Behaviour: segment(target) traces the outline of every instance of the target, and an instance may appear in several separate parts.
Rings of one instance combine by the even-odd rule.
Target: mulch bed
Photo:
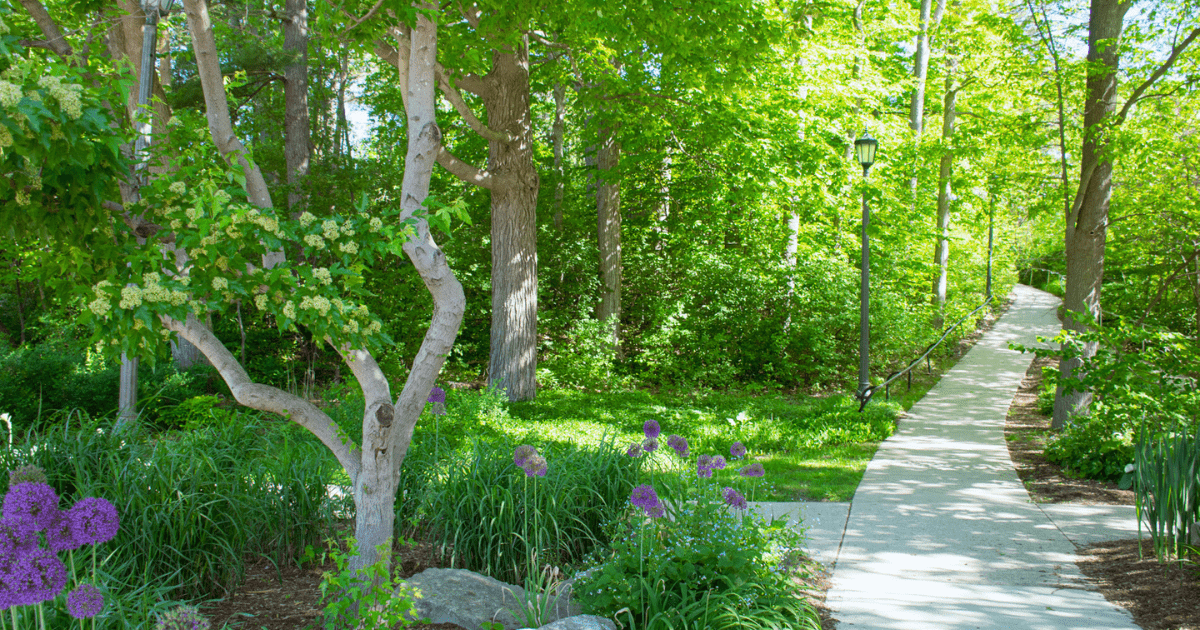
[[[1077,551],[1077,564],[1082,572],[1108,600],[1130,611],[1136,623],[1146,630],[1200,630],[1200,565],[1190,561],[1181,568],[1177,563],[1160,564],[1155,557],[1151,541],[1144,541],[1140,559],[1137,540],[1121,540],[1085,546]],[[1067,474],[1061,467],[1046,460],[1042,454],[1045,438],[1049,433],[1050,418],[1038,412],[1037,399],[1042,383],[1041,367],[1051,365],[1052,359],[1037,359],[1029,370],[1010,409],[1006,425],[1006,435],[1009,452],[1020,476],[1034,501],[1048,503],[1105,504],[1133,505],[1134,492],[1119,489],[1112,484],[1075,478]]]

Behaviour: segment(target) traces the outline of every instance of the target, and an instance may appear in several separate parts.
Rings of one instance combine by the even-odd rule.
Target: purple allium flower
[[[446,397],[446,393],[441,387],[433,386],[427,400],[430,403],[445,403]]]
[[[641,448],[647,453],[651,453],[658,449],[659,445],[659,442],[657,438],[646,438],[642,443]]]
[[[765,471],[762,464],[755,462],[743,468],[739,471],[742,477],[764,477]]]
[[[546,475],[548,468],[546,459],[537,453],[528,457],[522,466],[528,477],[543,477]]]
[[[712,478],[712,456],[708,455],[699,455],[697,463],[697,475],[702,478]]]
[[[155,630],[209,630],[211,625],[209,620],[204,617],[196,606],[181,605],[169,612],[160,616],[155,626]]]
[[[514,464],[520,467],[524,467],[526,461],[532,456],[537,454],[537,450],[530,445],[519,445],[514,451],[513,458]]]
[[[665,515],[664,508],[660,505],[645,510],[647,516],[651,518],[661,518]]]
[[[640,457],[644,452],[642,444],[635,442],[628,447],[626,451],[626,455],[630,457],[635,458]]]
[[[697,467],[697,476],[700,478],[710,478],[713,476],[713,472],[711,468],[707,467]]]
[[[746,448],[743,443],[739,442],[734,442],[730,449],[730,455],[735,458],[740,458],[746,455]]]
[[[675,434],[668,436],[667,445],[674,450],[679,456],[684,458],[688,457],[689,451],[689,447],[686,438]]]
[[[67,580],[67,571],[65,566],[55,553],[45,549],[38,548],[26,554],[18,557],[2,577],[4,582],[12,591],[12,605],[31,605],[54,599],[65,587]]]
[[[48,480],[42,469],[34,465],[25,465],[17,468],[9,472],[9,485],[10,487],[20,483],[35,483],[48,484]]]
[[[36,533],[28,523],[6,519],[0,519],[0,556],[11,556],[22,555],[36,548],[38,540]]]
[[[646,421],[643,426],[643,431],[646,438],[651,439],[657,439],[661,433],[661,429],[659,423],[655,420],[651,419]]]
[[[34,531],[41,531],[50,525],[54,519],[59,498],[53,488],[46,484],[25,482],[11,486],[4,498],[3,511],[4,518],[13,521],[27,523],[31,525]]]
[[[55,518],[49,527],[45,529],[47,547],[54,552],[67,551],[79,548],[83,544],[76,539],[75,534],[81,527],[73,524],[71,512],[66,511],[56,511]],[[74,518],[78,520],[78,514]]]
[[[68,518],[72,524],[72,531],[76,540],[82,545],[89,544],[99,544],[112,539],[117,534],[120,525],[117,511],[111,503],[102,498],[89,497],[80,500],[68,512]]]
[[[103,596],[97,588],[90,584],[82,584],[69,593],[67,597],[67,604],[70,615],[78,620],[93,617],[103,610],[104,602]]]
[[[743,510],[747,509],[748,506],[745,498],[741,493],[730,487],[725,487],[723,490],[723,497],[726,504],[736,509]]]
[[[727,464],[726,459],[722,456],[719,455],[712,458],[711,463],[709,467],[715,470],[721,470],[725,468]]]
[[[631,502],[634,506],[639,507],[648,512],[653,508],[661,506],[660,501],[653,487],[647,484],[642,484],[634,488],[631,495]]]

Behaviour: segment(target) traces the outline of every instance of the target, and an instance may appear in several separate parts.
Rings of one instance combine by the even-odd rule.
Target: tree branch
[[[66,41],[61,30],[48,12],[44,5],[38,0],[19,0],[38,26],[45,38],[44,42],[37,42],[37,47],[43,47],[53,51],[65,60],[69,60],[74,51]]]
[[[1161,283],[1155,296],[1149,303],[1141,316],[1135,325],[1141,327],[1153,308],[1157,305],[1164,295],[1168,285],[1176,279],[1200,254],[1200,250],[1195,251],[1176,267],[1173,273]]]
[[[1118,125],[1124,121],[1132,107],[1142,98],[1142,94],[1167,72],[1181,54],[1200,34],[1200,27],[1196,27],[1182,42],[1173,47],[1170,55],[1150,76],[1137,87],[1122,108],[1116,119]]]
[[[494,182],[492,175],[486,169],[481,169],[462,161],[441,146],[436,159],[437,163],[464,182],[478,186],[489,190],[493,188]]]
[[[225,382],[236,400],[241,404],[251,408],[278,414],[306,428],[331,450],[352,480],[358,476],[361,466],[360,449],[350,441],[342,441],[333,421],[324,413],[310,402],[277,388],[253,382],[242,366],[214,334],[202,325],[196,317],[190,315],[186,324],[166,316],[159,316],[166,329],[174,331],[197,347],[209,360]]]

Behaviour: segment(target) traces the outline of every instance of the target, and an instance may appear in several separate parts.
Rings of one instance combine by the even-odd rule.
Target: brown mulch
[[[323,572],[336,572],[336,565],[330,561],[321,566],[311,565],[301,568],[294,566],[282,566],[277,569],[271,562],[264,560],[247,567],[246,578],[240,587],[229,597],[202,605],[201,610],[210,619],[213,628],[220,628],[227,622],[231,627],[249,630],[315,630],[321,627],[321,613],[319,609],[320,587]],[[418,543],[412,546],[395,546],[393,558],[399,568],[400,578],[408,578],[428,568],[443,566],[431,545]],[[460,626],[447,623],[434,624],[416,624],[407,627],[417,630],[460,630]]]
[[[1077,564],[1082,572],[1108,600],[1130,611],[1136,623],[1146,630],[1200,630],[1200,566],[1193,562],[1185,563],[1182,569],[1177,563],[1160,564],[1155,557],[1151,541],[1144,541],[1140,559],[1137,540],[1121,540],[1090,545],[1077,550]],[[1134,493],[1109,483],[1074,478],[1043,457],[1042,448],[1049,432],[1050,418],[1038,412],[1037,398],[1043,381],[1041,367],[1052,364],[1052,359],[1037,359],[1030,368],[1010,408],[1005,431],[1009,452],[1019,475],[1034,501],[1042,503],[1105,504],[1133,505]]]

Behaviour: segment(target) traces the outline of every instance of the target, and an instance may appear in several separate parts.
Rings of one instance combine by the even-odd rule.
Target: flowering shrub
[[[783,519],[769,520],[750,510],[745,496],[735,488],[716,485],[706,480],[727,464],[723,456],[701,455],[681,478],[663,478],[656,481],[666,498],[650,483],[635,486],[628,501],[634,508],[612,524],[612,544],[595,555],[589,568],[578,574],[573,591],[588,612],[616,619],[626,625],[645,630],[673,627],[690,627],[706,619],[704,627],[819,628],[818,616],[797,594],[791,580],[798,567],[804,536]],[[686,441],[667,440],[677,454],[687,449]],[[757,466],[757,476],[763,475],[760,463],[746,468]]]

